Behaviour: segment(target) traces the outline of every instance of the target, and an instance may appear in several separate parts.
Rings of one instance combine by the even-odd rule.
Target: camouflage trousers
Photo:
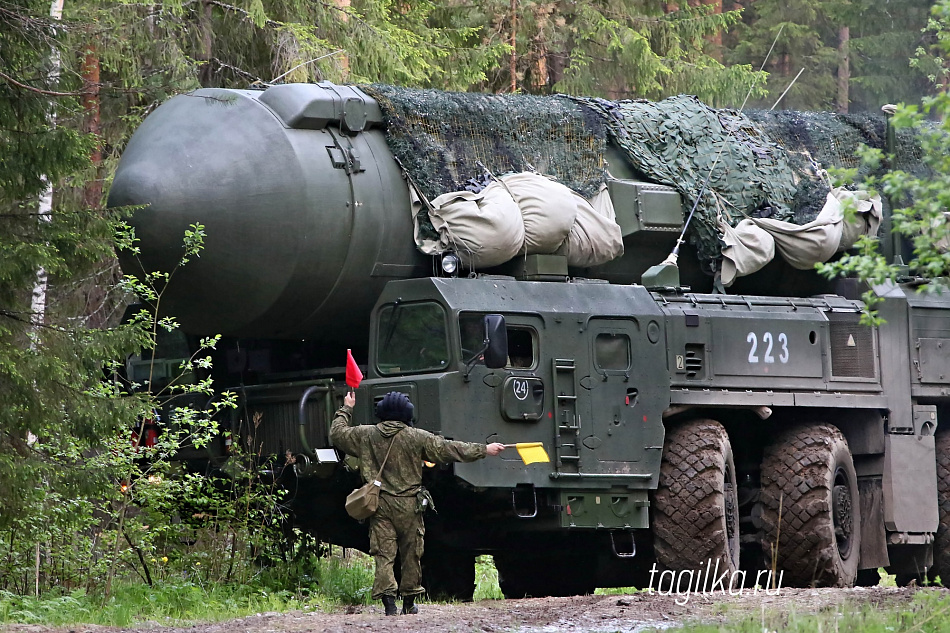
[[[421,560],[424,549],[424,529],[423,515],[416,512],[417,501],[415,496],[399,497],[380,493],[378,510],[370,520],[369,532],[370,540],[370,553],[375,559],[375,578],[372,593],[374,601],[385,595],[396,596],[397,586],[394,574],[394,563],[398,551],[401,561],[401,577],[397,592],[403,597],[423,594]]]

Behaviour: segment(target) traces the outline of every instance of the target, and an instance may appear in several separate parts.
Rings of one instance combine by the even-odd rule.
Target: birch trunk
[[[31,302],[31,322],[33,326],[31,345],[35,345],[38,327],[42,325],[45,321],[48,285],[48,275],[44,267],[40,267],[37,271]],[[44,175],[45,190],[40,194],[39,201],[38,217],[40,222],[47,222],[51,220],[53,194],[52,184]],[[55,47],[51,50],[50,57],[51,63],[50,78],[53,83],[59,78],[61,61],[59,50]],[[64,0],[53,0],[51,4],[50,15],[54,20],[61,20]],[[51,126],[55,126],[55,115],[51,111],[49,118]]]

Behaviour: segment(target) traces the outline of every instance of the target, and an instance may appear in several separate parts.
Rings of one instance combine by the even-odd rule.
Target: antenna
[[[301,63],[282,74],[276,77],[265,85],[273,85],[275,82],[301,67],[323,59],[329,57],[342,53],[345,53],[345,49],[339,49],[337,50]]]
[[[707,192],[709,181],[717,166],[725,147],[724,142],[720,148],[687,217],[680,234],[671,252],[660,264],[650,267],[641,277],[642,285],[649,287],[678,287],[680,283],[678,264],[679,247],[685,242],[685,234],[698,206],[699,202]],[[760,67],[759,73],[763,70],[784,28],[784,22],[775,37],[771,46]],[[756,78],[754,78],[739,110],[741,113],[746,105],[756,84]],[[791,83],[779,99],[779,102],[791,86]],[[792,83],[797,80],[798,75]]]

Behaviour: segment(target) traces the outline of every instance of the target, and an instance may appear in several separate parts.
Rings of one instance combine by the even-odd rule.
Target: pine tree
[[[882,104],[903,101],[917,103],[929,90],[926,62],[912,68],[910,61],[919,47],[932,44],[932,39],[920,31],[926,24],[931,0],[903,0],[899,2],[882,3],[869,0],[762,0],[758,2],[746,2],[742,23],[735,27],[727,40],[727,62],[758,65],[765,61],[771,46],[775,44],[765,69],[770,73],[768,83],[769,97],[755,102],[757,106],[771,107],[782,93],[791,86],[779,107],[787,109],[818,110],[835,110],[841,112],[877,111]]]
[[[695,6],[644,0],[598,0],[591,2],[528,0],[494,0],[484,4],[484,15],[476,18],[487,24],[486,37],[508,44],[509,64],[501,64],[490,73],[486,88],[503,91],[518,90],[537,93],[559,92],[615,98],[659,98],[683,92],[696,94],[711,104],[740,104],[754,81],[750,66],[724,66],[715,59],[719,52],[715,43],[717,35],[738,21],[740,13],[733,11],[721,12],[717,3]]]
[[[70,196],[54,196],[53,214],[44,222],[37,217],[38,197],[50,182],[56,188],[68,183],[87,167],[96,139],[79,131],[84,112],[79,100],[82,84],[72,62],[77,58],[63,44],[84,25],[75,21],[52,22],[49,18],[49,3],[35,0],[0,2],[0,59],[5,60],[0,74],[0,162],[0,530],[28,530],[33,522],[40,526],[53,494],[60,499],[109,486],[109,472],[90,468],[86,456],[103,438],[132,423],[137,402],[112,398],[103,381],[107,365],[142,343],[131,330],[87,330],[69,304],[50,299],[44,315],[30,314],[31,293],[38,268],[46,270],[55,287],[85,274],[112,249],[112,218],[71,202]],[[63,64],[59,73],[52,73],[54,50]],[[9,563],[17,554],[11,545]]]

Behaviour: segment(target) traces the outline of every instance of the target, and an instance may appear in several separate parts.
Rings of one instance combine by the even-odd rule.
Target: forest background
[[[129,354],[149,349],[158,335],[176,324],[142,317],[118,323],[132,293],[159,302],[162,275],[142,280],[123,278],[114,257],[115,247],[136,248],[121,211],[104,209],[104,199],[114,167],[128,138],[149,112],[171,96],[203,86],[244,87],[280,81],[379,82],[451,90],[659,99],[688,92],[717,107],[739,107],[751,92],[750,107],[769,107],[787,87],[782,108],[876,113],[884,103],[918,104],[943,93],[947,67],[939,43],[945,6],[922,0],[770,0],[696,3],[637,0],[542,1],[530,0],[170,0],[166,2],[103,0],[0,0],[0,615],[25,608],[18,598],[30,594],[76,599],[77,592],[114,605],[116,592],[178,583],[207,604],[207,588],[226,583],[252,589],[241,598],[267,601],[269,588],[290,588],[296,597],[316,586],[345,600],[361,600],[365,569],[333,576],[317,555],[327,553],[313,537],[289,532],[279,490],[263,483],[251,441],[233,447],[237,469],[226,482],[175,474],[174,454],[183,445],[200,445],[218,434],[213,413],[232,404],[225,398],[181,414],[180,430],[147,449],[133,432],[154,415],[155,399],[128,385],[102,379]],[[204,230],[198,224],[186,235],[183,261],[200,254]],[[195,397],[212,395],[210,383],[187,386]],[[182,372],[208,362],[200,352]]]

